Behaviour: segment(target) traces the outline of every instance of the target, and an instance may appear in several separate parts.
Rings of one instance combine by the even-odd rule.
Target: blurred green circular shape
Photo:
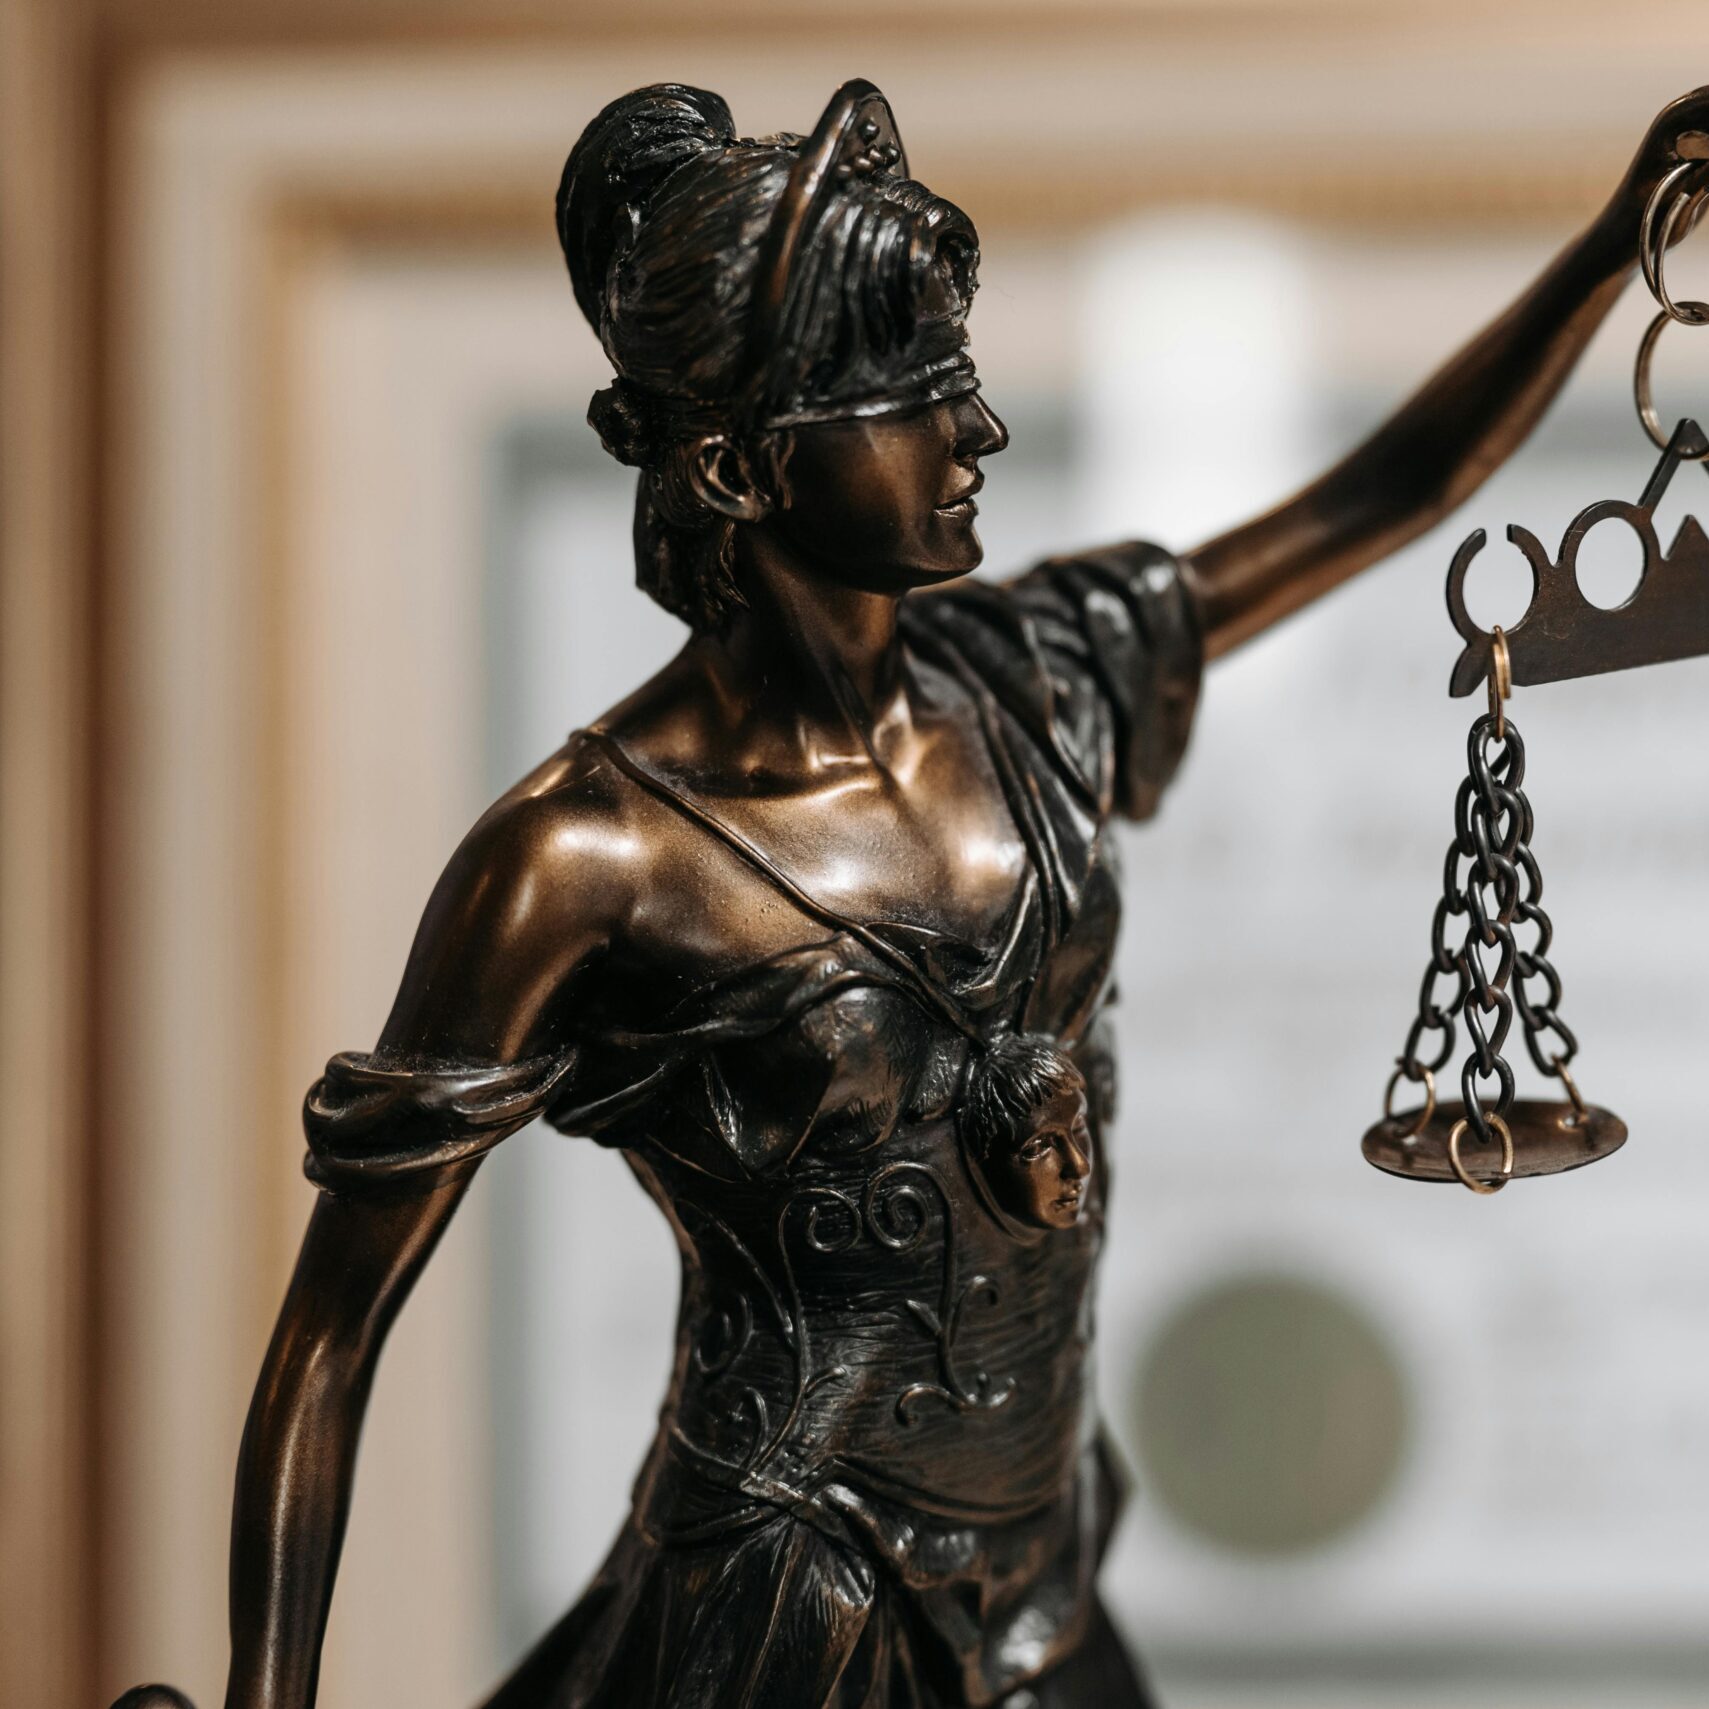
[[[1193,1295],[1166,1319],[1140,1357],[1134,1393],[1138,1442],[1147,1490],[1186,1530],[1249,1557],[1281,1556],[1320,1547],[1350,1532],[1379,1508],[1397,1478],[1407,1448],[1410,1403],[1401,1363],[1382,1328],[1347,1293],[1290,1275],[1230,1276]]]

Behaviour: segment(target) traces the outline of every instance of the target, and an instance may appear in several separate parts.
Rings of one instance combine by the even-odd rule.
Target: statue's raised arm
[[[1204,612],[1207,652],[1214,658],[1384,558],[1440,520],[1472,494],[1517,449],[1555,397],[1639,262],[1639,229],[1647,201],[1664,176],[1684,159],[1709,159],[1709,88],[1701,88],[1669,105],[1652,124],[1630,167],[1595,220],[1561,252],[1522,296],[1460,351],[1366,440],[1309,487],[1265,514],[1202,545],[1189,555]],[[1675,223],[1676,238],[1693,224],[1689,215]]]

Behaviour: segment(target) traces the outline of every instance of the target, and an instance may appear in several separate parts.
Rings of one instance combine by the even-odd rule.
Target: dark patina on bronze
[[[673,1378],[629,1521],[588,1593],[489,1700],[491,1709],[1138,1709],[1151,1699],[1099,1603],[1095,1578],[1117,1494],[1090,1393],[1094,1277],[1109,1186],[1114,1074],[1107,1013],[1119,904],[1109,824],[1152,814],[1187,744],[1203,661],[1266,629],[1432,525],[1507,457],[1546,408],[1630,273],[1642,209],[1709,116],[1709,91],[1663,113],[1604,211],[1511,307],[1372,436],[1303,493],[1189,556],[1134,542],[1054,559],[1005,584],[963,580],[980,561],[975,495],[1007,432],[979,393],[964,330],[979,260],[972,222],[913,180],[883,97],[848,84],[809,137],[741,138],[718,96],[672,84],[622,97],[591,122],[565,168],[557,219],[577,298],[615,367],[589,414],[609,450],[637,468],[637,580],[693,630],[677,659],[509,791],[468,834],[430,900],[377,1049],[334,1058],[306,1101],[311,1177],[322,1188],[253,1401],[239,1459],[233,1528],[228,1709],[306,1709],[312,1701],[365,1403],[385,1334],[488,1151],[535,1116],[621,1152],[677,1234],[684,1287]]]
[[[1668,550],[1663,551],[1653,517],[1681,465],[1709,458],[1709,440],[1695,421],[1681,420],[1637,503],[1606,499],[1585,508],[1570,522],[1554,560],[1530,529],[1511,523],[1505,537],[1523,552],[1533,579],[1533,595],[1521,619],[1505,632],[1514,685],[1543,684],[1709,654],[1709,537],[1695,515],[1684,517]],[[1629,596],[1616,608],[1597,607],[1584,597],[1577,580],[1578,555],[1589,530],[1605,521],[1621,521],[1633,531],[1643,550],[1639,579]],[[1452,561],[1446,585],[1450,621],[1467,644],[1451,671],[1450,694],[1470,695],[1490,672],[1492,637],[1476,625],[1465,605],[1466,577],[1488,538],[1481,528],[1466,538]]]
[[[1467,742],[1468,772],[1455,797],[1453,836],[1443,865],[1443,891],[1433,915],[1430,955],[1419,991],[1418,1008],[1385,1093],[1384,1118],[1365,1135],[1363,1154],[1378,1167],[1414,1179],[1455,1180],[1479,1193],[1497,1192],[1515,1176],[1557,1173],[1607,1155],[1625,1140],[1625,1126],[1605,1111],[1590,1112],[1570,1070],[1579,1048],[1576,1035],[1558,1013],[1564,987],[1550,957],[1555,927],[1542,905],[1543,873],[1531,847],[1534,814],[1523,788],[1527,755],[1521,733],[1504,709],[1512,680],[1505,632],[1498,627],[1491,636],[1490,711],[1474,721]],[[1517,1014],[1528,1054],[1539,1072],[1556,1080],[1569,1095],[1564,1123],[1546,1114],[1555,1106],[1515,1103],[1516,1078],[1503,1050]],[[1438,1106],[1436,1077],[1450,1062],[1462,1029],[1468,1044],[1460,1075],[1462,1100]],[[1425,1105],[1407,1117],[1394,1116],[1392,1100],[1402,1081],[1424,1088]],[[1593,1127],[1597,1143],[1587,1151],[1583,1142]],[[1454,981],[1444,1001],[1441,980]]]

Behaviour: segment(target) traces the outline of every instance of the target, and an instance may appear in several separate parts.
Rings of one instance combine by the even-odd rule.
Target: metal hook
[[[1407,1139],[1415,1137],[1427,1126],[1436,1109],[1437,1099],[1434,1073],[1429,1067],[1419,1067],[1425,1094],[1425,1102],[1409,1129],[1396,1137]],[[1393,1098],[1401,1080],[1416,1080],[1404,1059],[1397,1059],[1397,1066],[1386,1087],[1383,1104],[1384,1121],[1394,1121]]]

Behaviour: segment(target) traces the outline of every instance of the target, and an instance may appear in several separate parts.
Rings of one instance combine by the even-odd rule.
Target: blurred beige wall
[[[0,10],[0,1083],[8,1089],[0,1131],[0,1701],[68,1705],[88,1686],[86,1605],[93,1499],[87,1416],[91,1259],[86,955],[90,938],[87,690],[92,442],[87,339],[91,316],[87,207],[94,162],[86,89],[87,41],[78,5],[51,0],[9,0]]]
[[[1078,232],[1144,205],[1210,199],[1413,233],[1490,222],[1564,234],[1613,180],[1651,111],[1709,69],[1702,0],[1410,6],[1381,0],[875,4],[860,9],[745,0],[713,16],[673,0],[623,8],[507,0],[4,0],[4,271],[0,276],[3,634],[0,638],[0,1058],[9,1092],[0,1189],[0,1703],[92,1704],[149,1669],[211,1691],[221,1659],[224,1521],[236,1431],[304,1211],[295,1120],[306,1049],[372,1008],[396,966],[352,925],[423,886],[354,868],[349,824],[306,807],[318,788],[360,789],[361,744],[341,744],[338,719],[294,716],[314,647],[299,589],[343,467],[301,453],[302,353],[330,285],[377,256],[554,269],[547,201],[565,148],[597,105],[627,86],[671,76],[719,87],[752,130],[800,126],[842,76],[872,75],[894,96],[922,173],[971,209],[986,234]],[[444,1497],[479,1411],[471,1309],[445,1307],[408,1344],[438,1424],[377,1439],[388,1470],[361,1485],[368,1522],[450,1552],[477,1496]],[[414,1631],[414,1666],[443,1681],[480,1665],[466,1561],[424,1567],[411,1604],[341,1628],[326,1701],[347,1703]],[[386,808],[399,844],[436,863],[463,810],[426,776],[399,778]],[[415,730],[455,744],[470,701],[460,689],[431,704],[355,705],[349,718],[415,715]],[[562,348],[542,358],[542,384],[583,385],[593,347],[565,302]],[[373,505],[404,504],[419,467],[374,476]],[[433,637],[442,681],[459,681],[458,632]],[[317,376],[323,401],[361,380],[355,364]]]

